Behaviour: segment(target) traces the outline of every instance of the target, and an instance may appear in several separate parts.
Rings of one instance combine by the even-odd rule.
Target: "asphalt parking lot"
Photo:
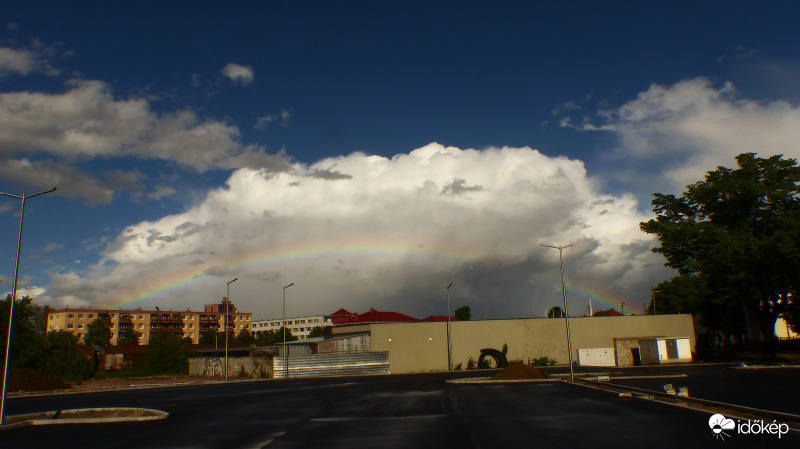
[[[62,447],[101,448],[316,448],[492,448],[515,447],[595,448],[616,447],[682,448],[703,447],[800,447],[800,433],[790,431],[785,434],[740,434],[735,427],[717,435],[708,423],[712,413],[670,406],[561,382],[465,384],[446,383],[446,379],[462,377],[467,373],[426,374],[339,378],[278,380],[117,392],[12,398],[7,404],[8,414],[81,407],[149,407],[170,412],[168,420],[150,422],[22,427],[0,432],[1,446],[19,448]],[[739,383],[742,379],[754,381],[718,367],[685,367],[695,389],[713,380],[717,392],[726,391],[725,381],[741,392],[751,387]],[[763,369],[754,379],[761,378],[765,391],[783,386],[770,380],[788,375]],[[724,396],[737,397],[736,390]],[[796,389],[785,400],[797,395]],[[651,378],[652,385],[662,383]]]

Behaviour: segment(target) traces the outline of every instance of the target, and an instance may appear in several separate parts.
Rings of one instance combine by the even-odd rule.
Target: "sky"
[[[57,186],[56,192],[26,199],[18,293],[50,306],[198,310],[229,295],[235,306],[259,319],[280,318],[285,292],[288,316],[331,313],[342,307],[355,312],[390,310],[418,317],[446,314],[448,293],[452,309],[467,305],[476,319],[536,317],[562,302],[559,251],[542,245],[567,246],[562,253],[570,315],[611,307],[641,314],[653,286],[675,275],[651,249],[658,243],[638,227],[653,216],[650,204],[653,192],[678,194],[718,166],[733,167],[738,153],[800,157],[800,4],[792,1],[627,2],[327,1],[288,2],[71,2],[5,1],[0,21],[0,192],[28,196]],[[21,200],[3,196],[0,203],[0,288],[12,289]]]

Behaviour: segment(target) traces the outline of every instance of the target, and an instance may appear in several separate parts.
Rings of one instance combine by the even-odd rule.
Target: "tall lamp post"
[[[295,284],[293,282],[283,288],[283,351],[284,379],[288,379],[288,359],[286,349],[286,290]]]
[[[228,328],[229,317],[230,297],[230,284],[238,280],[238,277],[226,283],[227,285],[226,310],[226,316],[224,325],[226,337],[225,342],[225,377],[226,383],[228,380],[228,351],[229,347]]]
[[[541,246],[556,249],[558,249],[559,253],[561,272],[562,291],[564,304],[564,311],[566,331],[570,372],[570,381],[574,383],[574,374],[572,362],[571,342],[569,324],[569,318],[566,293],[565,287],[564,274],[563,257],[562,253],[563,249],[577,245],[579,243],[575,242],[568,245],[560,245],[558,246],[548,245],[541,243]]]
[[[12,295],[9,307],[8,329],[4,362],[4,373],[2,387],[2,397],[0,400],[0,425],[4,424],[4,409],[9,367],[9,358],[11,343],[11,338],[13,323],[13,309],[16,299],[16,295],[18,283],[19,266],[21,251],[21,246],[23,231],[25,201],[36,196],[47,194],[56,191],[56,186],[51,189],[30,195],[17,195],[0,192],[0,195],[7,196],[20,199],[20,217],[18,233],[18,239],[13,282]]]
[[[452,354],[451,335],[450,300],[449,289],[453,284],[452,282],[446,287],[447,295],[447,335],[448,357],[448,371],[453,371]]]

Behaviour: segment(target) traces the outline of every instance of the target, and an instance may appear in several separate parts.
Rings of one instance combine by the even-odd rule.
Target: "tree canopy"
[[[759,159],[753,152],[736,156],[738,169],[720,167],[707,173],[705,180],[688,186],[682,196],[655,194],[652,202],[656,218],[639,225],[645,233],[657,235],[660,245],[652,250],[666,257],[666,265],[678,271],[679,277],[657,287],[659,298],[669,298],[670,292],[680,291],[693,301],[687,305],[703,313],[704,322],[712,327],[731,325],[725,322],[742,316],[747,323],[756,323],[760,334],[754,336],[768,351],[774,338],[774,325],[777,318],[797,305],[791,304],[800,280],[800,170],[795,159],[785,159],[780,155]]]
[[[88,346],[96,346],[101,347],[108,346],[112,337],[109,322],[99,318],[88,324],[86,333],[84,336],[84,343]]]
[[[561,307],[555,306],[548,310],[547,317],[550,318],[562,318],[566,315]]]
[[[470,307],[466,306],[461,306],[463,307],[457,308],[454,312],[454,316],[460,320],[463,321],[470,321],[471,319],[471,311]]]

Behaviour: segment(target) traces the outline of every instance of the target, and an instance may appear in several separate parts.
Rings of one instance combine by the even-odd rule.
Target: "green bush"
[[[165,331],[156,331],[151,334],[148,346],[145,353],[145,372],[150,375],[159,374],[176,374],[183,375],[188,374],[188,357],[189,353],[187,340]]]
[[[556,365],[557,361],[548,357],[544,356],[534,359],[531,360],[531,365],[534,366],[552,366]]]

